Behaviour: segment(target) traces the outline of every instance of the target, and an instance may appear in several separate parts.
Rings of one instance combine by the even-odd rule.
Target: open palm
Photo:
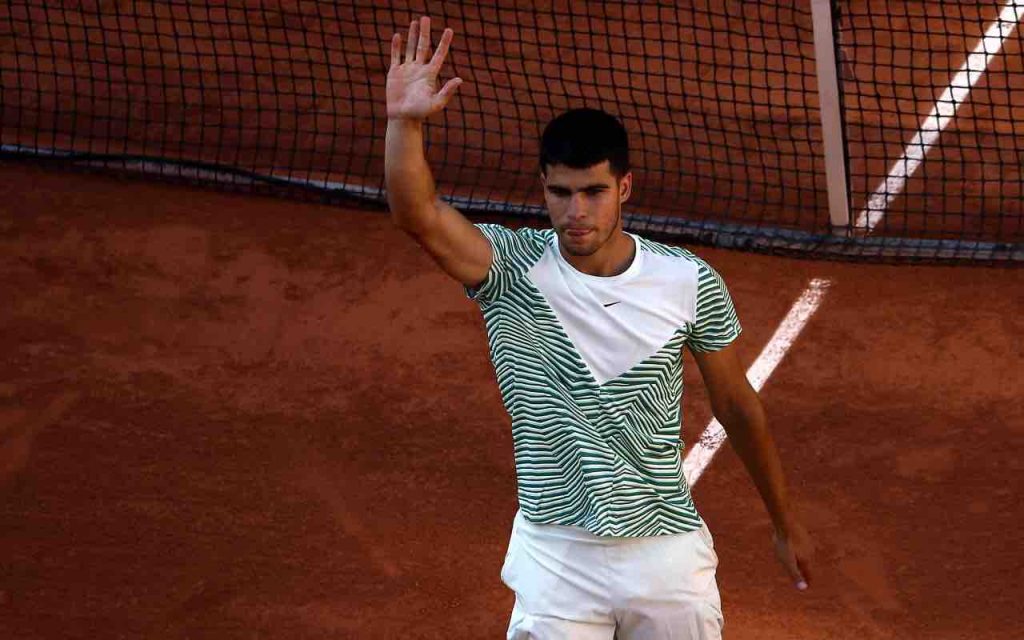
[[[391,62],[387,77],[386,91],[387,97],[387,118],[392,119],[423,120],[445,107],[462,81],[457,77],[450,80],[438,91],[437,86],[438,76],[453,37],[452,29],[445,29],[437,48],[430,59],[430,17],[423,17],[410,25],[404,63],[401,59],[402,38],[398,32],[393,36],[391,44]]]

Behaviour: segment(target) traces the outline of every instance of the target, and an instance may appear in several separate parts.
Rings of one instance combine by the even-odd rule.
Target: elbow
[[[419,237],[429,232],[437,213],[435,207],[429,204],[425,205],[410,205],[403,203],[392,204],[389,199],[390,217],[393,223],[405,233],[414,237]]]
[[[712,408],[714,415],[726,430],[739,428],[744,429],[758,428],[766,424],[766,415],[762,404],[756,393],[752,391],[748,394],[744,394],[743,397],[723,399],[714,403]]]

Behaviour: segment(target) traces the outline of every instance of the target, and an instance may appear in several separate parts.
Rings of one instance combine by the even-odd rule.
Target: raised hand
[[[459,77],[453,78],[437,91],[437,79],[453,37],[452,29],[445,29],[437,48],[430,59],[430,18],[424,16],[410,25],[404,63],[401,59],[402,38],[399,32],[394,35],[391,42],[391,63],[388,71],[386,87],[388,119],[404,119],[421,121],[445,107],[462,81]]]

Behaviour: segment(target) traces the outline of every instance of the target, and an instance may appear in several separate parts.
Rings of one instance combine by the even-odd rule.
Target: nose
[[[586,212],[584,204],[584,195],[581,193],[576,193],[570,197],[569,204],[567,208],[566,214],[570,221],[574,222],[586,217]]]

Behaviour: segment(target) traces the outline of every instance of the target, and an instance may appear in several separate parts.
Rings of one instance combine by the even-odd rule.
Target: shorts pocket
[[[500,574],[501,579],[504,584],[510,588],[513,588],[511,584],[515,576],[515,559],[518,554],[517,550],[520,545],[520,534],[518,530],[518,513],[515,521],[514,520],[511,534]]]
[[[705,543],[710,549],[714,549],[714,541],[711,533],[709,528],[705,522],[703,522],[699,530],[700,532],[700,536]]]
[[[714,547],[714,540],[709,528],[706,523],[703,523],[701,527],[698,529],[699,537],[705,548],[708,554],[709,562],[713,567],[717,567],[718,563],[718,557]]]

